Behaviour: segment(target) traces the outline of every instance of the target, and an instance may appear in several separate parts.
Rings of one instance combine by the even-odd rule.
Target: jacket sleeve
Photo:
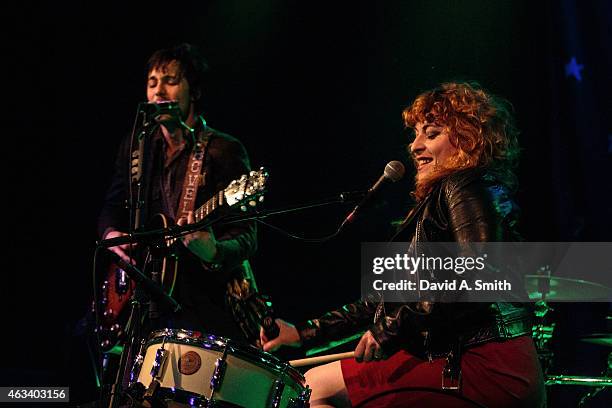
[[[379,302],[378,298],[370,297],[369,298],[345,305],[337,310],[331,311],[318,318],[295,324],[301,339],[303,347],[308,348],[319,346],[325,343],[333,342],[354,334],[361,330],[365,330],[370,323],[374,320]]]
[[[241,175],[246,174],[250,171],[250,162],[245,148],[237,139],[229,138],[215,138],[211,140],[209,148],[209,155],[211,162],[209,169],[211,173],[209,181],[215,191],[220,191],[227,187],[232,180],[240,178]],[[222,265],[224,270],[230,270],[240,264],[254,254],[257,248],[256,225],[254,221],[249,221],[225,226],[213,227],[217,240],[217,256],[213,263]]]
[[[128,177],[129,165],[128,160],[130,147],[129,144],[129,136],[122,141],[119,147],[115,160],[113,173],[110,185],[107,191],[101,211],[98,220],[98,234],[101,239],[110,231],[113,230],[127,231],[129,227],[128,212],[126,208],[127,202],[127,186],[129,182]]]

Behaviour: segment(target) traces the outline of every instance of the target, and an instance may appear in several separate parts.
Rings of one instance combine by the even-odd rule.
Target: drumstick
[[[300,367],[313,365],[326,363],[342,359],[350,358],[354,358],[354,351],[351,352],[339,353],[301,359],[293,360],[289,361],[289,364],[294,367]]]

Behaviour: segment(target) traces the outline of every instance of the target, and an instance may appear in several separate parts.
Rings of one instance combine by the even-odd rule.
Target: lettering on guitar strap
[[[188,213],[194,210],[197,190],[199,186],[203,185],[204,180],[204,176],[202,173],[206,147],[207,146],[209,133],[207,132],[202,132],[198,138],[191,155],[189,164],[187,167],[183,189],[179,203],[179,207],[176,215],[176,219],[187,217]]]

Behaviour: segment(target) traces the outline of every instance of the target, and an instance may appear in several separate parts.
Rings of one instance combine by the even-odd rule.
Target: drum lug
[[[152,366],[150,374],[153,379],[160,378],[161,374],[167,355],[167,350],[164,349],[162,344],[162,348],[158,349]]]
[[[301,392],[299,396],[295,399],[291,398],[288,405],[287,404],[287,408],[308,408],[310,407],[310,403],[309,403],[312,390],[310,389],[308,385],[307,385],[305,389]]]
[[[133,386],[136,382],[142,368],[144,362],[144,358],[143,349],[145,345],[145,340],[143,339],[140,344],[139,348],[133,363],[132,368],[130,375],[128,386]]]
[[[267,406],[269,408],[276,408],[280,407],[281,398],[284,390],[285,384],[282,380],[278,379],[274,381],[269,400]]]
[[[224,376],[227,363],[225,360],[225,352],[222,357],[217,359],[215,365],[215,369],[213,373],[212,377],[210,381],[210,387],[213,392],[219,389]],[[212,398],[212,393],[211,396]]]
[[[130,374],[129,385],[133,385],[136,381],[140,372],[142,365],[144,361],[144,355],[143,357],[140,353],[135,359]]]

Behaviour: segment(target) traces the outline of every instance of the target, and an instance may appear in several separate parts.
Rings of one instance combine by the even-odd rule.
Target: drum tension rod
[[[164,348],[165,346],[166,336],[164,336],[161,346],[156,352],[156,354],[151,371],[152,380],[143,397],[147,401],[151,403],[155,402],[157,399],[157,395],[159,391],[161,384],[158,380],[162,376],[163,369],[167,356],[168,351]]]
[[[228,348],[228,343],[224,347],[222,356],[216,360],[215,364],[215,368],[212,376],[210,382],[211,393],[210,394],[209,400],[213,402],[213,396],[215,392],[220,388],[225,372],[227,364],[226,360],[227,356]]]

